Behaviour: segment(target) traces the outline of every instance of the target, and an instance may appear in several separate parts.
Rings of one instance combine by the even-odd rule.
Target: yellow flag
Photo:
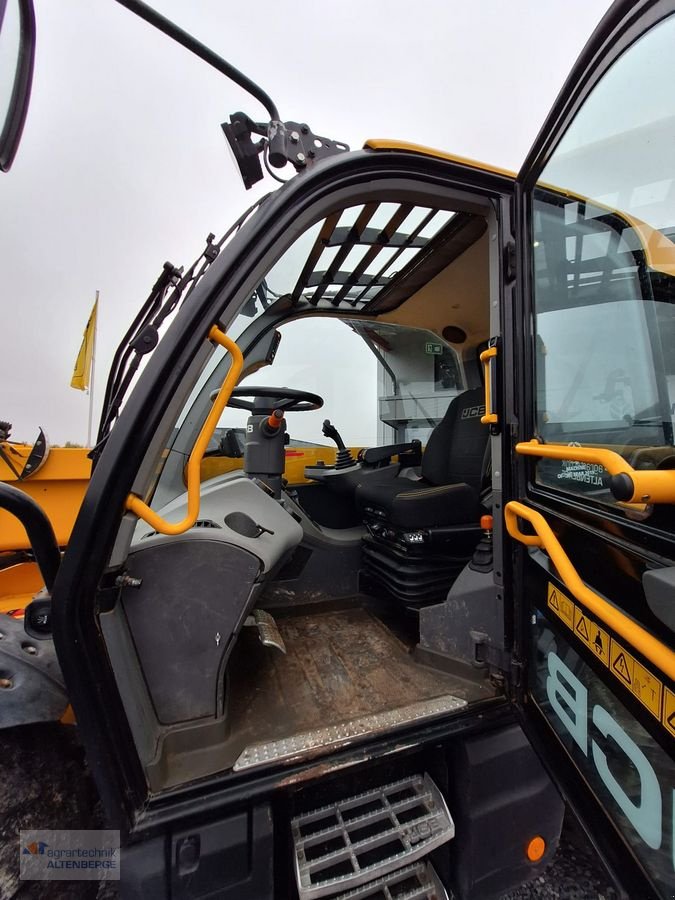
[[[76,361],[71,382],[71,387],[81,390],[85,390],[89,387],[91,373],[96,327],[98,298],[98,294],[84,332],[83,339]]]

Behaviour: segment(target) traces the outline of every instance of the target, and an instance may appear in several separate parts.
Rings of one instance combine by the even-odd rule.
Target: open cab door
[[[616,3],[598,27],[567,82],[517,181],[517,254],[521,291],[512,386],[519,415],[513,418],[513,498],[505,507],[506,526],[513,541],[512,585],[525,675],[519,700],[529,734],[561,789],[631,896],[672,897],[674,883],[675,679],[675,451],[673,433],[675,403],[675,103],[671,88],[675,74],[675,5],[662,2]]]

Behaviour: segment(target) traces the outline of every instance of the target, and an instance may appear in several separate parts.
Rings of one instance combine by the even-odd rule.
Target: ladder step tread
[[[428,774],[412,776],[297,816],[290,822],[295,850],[295,868],[300,900],[310,900],[333,895],[337,892],[372,886],[373,879],[381,879],[410,865],[455,836],[454,824],[441,793]],[[442,895],[427,892],[421,883],[416,884],[411,873],[410,892],[391,892],[388,886],[383,886],[380,893],[357,893],[348,897],[373,897],[411,900]]]

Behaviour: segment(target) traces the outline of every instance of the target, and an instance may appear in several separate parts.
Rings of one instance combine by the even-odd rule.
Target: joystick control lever
[[[322,432],[325,436],[331,439],[336,443],[337,449],[335,468],[340,469],[346,468],[357,464],[350,451],[345,445],[343,440],[335,426],[331,424],[330,420],[326,419],[323,423]]]

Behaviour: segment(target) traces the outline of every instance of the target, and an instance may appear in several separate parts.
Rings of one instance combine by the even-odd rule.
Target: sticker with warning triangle
[[[555,613],[569,628],[573,628],[574,622],[574,611],[575,605],[570,599],[553,585],[549,583],[548,590],[548,605]]]
[[[616,640],[612,639],[610,654],[610,671],[628,687],[634,695],[657,719],[661,720],[662,698],[664,691],[664,687],[661,681],[648,670],[623,647]],[[672,731],[675,733],[675,724]]]
[[[610,659],[610,665],[612,672],[624,682],[626,686],[632,689],[633,679],[634,659],[622,646],[612,639]]]
[[[609,670],[637,699],[654,716],[659,719],[671,735],[675,736],[675,693],[665,687],[661,681],[628,651],[595,622],[592,617],[569,599],[565,594],[549,582],[547,597],[549,607],[567,626],[574,634]]]
[[[669,689],[665,687],[663,707],[662,723],[666,729],[675,738],[675,694]]]
[[[609,664],[609,657],[610,639],[608,633],[599,627],[590,617],[583,613],[579,607],[575,605],[574,612],[574,632],[596,656],[601,661],[608,666]]]

